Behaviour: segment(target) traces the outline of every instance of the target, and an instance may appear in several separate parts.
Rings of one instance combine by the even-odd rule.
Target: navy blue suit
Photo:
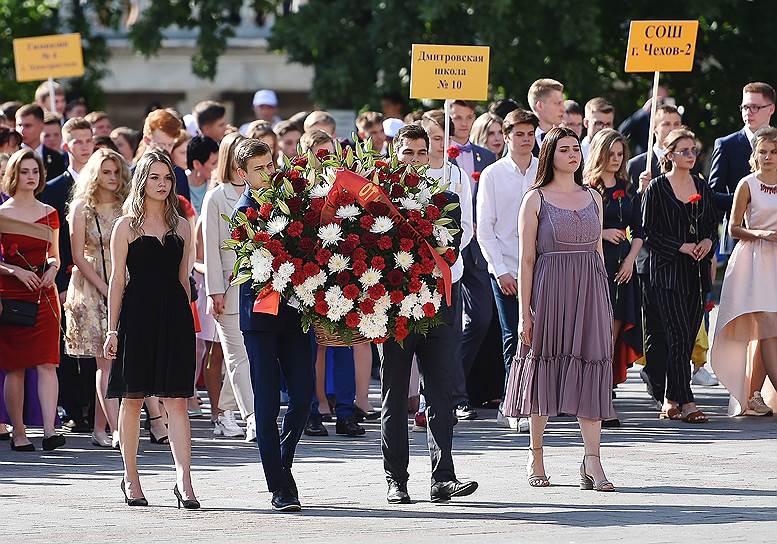
[[[53,149],[43,146],[42,153],[42,157],[46,171],[46,180],[49,181],[60,176],[66,172],[68,161],[66,160],[67,156]]]
[[[291,471],[295,450],[303,431],[310,412],[310,404],[314,389],[314,371],[311,347],[308,335],[303,332],[299,312],[282,301],[277,316],[252,312],[256,294],[248,282],[240,285],[240,326],[249,358],[255,401],[255,415],[258,444],[268,488],[272,492],[292,488]],[[283,418],[280,435],[277,424],[280,407],[281,373],[285,381],[289,398],[288,409]],[[259,209],[258,203],[246,191],[236,205],[236,211],[244,212],[249,208]]]
[[[750,173],[749,160],[752,153],[751,145],[744,128],[739,131],[721,138],[716,139],[713,150],[710,174],[709,185],[715,194],[718,210],[728,215],[733,204],[733,195],[740,180]]]

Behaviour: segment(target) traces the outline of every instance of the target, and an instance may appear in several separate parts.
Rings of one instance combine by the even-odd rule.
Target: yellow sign
[[[687,72],[692,70],[698,29],[698,21],[631,21],[625,65],[625,72]]]
[[[410,98],[441,99],[486,100],[488,96],[489,61],[490,49],[486,46],[469,46],[412,44]]]
[[[53,35],[14,39],[13,43],[17,81],[29,81],[44,80],[49,78],[76,77],[84,75],[84,68],[80,33]]]

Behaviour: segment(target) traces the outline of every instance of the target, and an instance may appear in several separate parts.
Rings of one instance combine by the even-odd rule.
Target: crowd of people
[[[777,293],[762,280],[777,272],[777,129],[768,126],[775,109],[775,89],[763,82],[747,83],[742,92],[742,130],[716,140],[705,164],[701,142],[682,119],[682,110],[662,87],[652,128],[649,101],[615,128],[616,110],[604,97],[591,98],[582,109],[559,80],[539,79],[530,86],[525,100],[499,99],[478,116],[480,104],[452,100],[448,124],[444,109],[408,112],[401,96],[385,95],[382,112],[365,111],[355,119],[355,138],[370,139],[374,150],[448,180],[461,208],[459,255],[452,268],[453,304],[445,310],[446,324],[398,343],[327,349],[302,330],[298,312],[284,303],[277,317],[252,313],[250,286],[231,287],[236,255],[222,246],[232,233],[224,216],[258,206],[249,189],[263,188],[269,174],[299,153],[335,152],[336,119],[327,111],[299,112],[282,121],[276,93],[260,89],[252,100],[256,119],[239,126],[230,125],[224,104],[204,100],[185,116],[171,108],[151,107],[139,130],[112,126],[110,113],[90,110],[80,97],[67,102],[63,86],[53,86],[55,111],[49,111],[51,87],[41,84],[33,103],[5,102],[0,107],[0,336],[0,437],[19,453],[36,451],[25,427],[43,426],[43,450],[62,448],[67,433],[89,433],[94,446],[121,450],[125,466],[121,487],[128,505],[146,506],[136,463],[142,416],[152,444],[170,444],[176,467],[175,498],[187,508],[199,508],[192,484],[190,418],[210,417],[214,436],[257,441],[274,509],[295,511],[301,506],[291,467],[299,436],[328,436],[331,421],[338,436],[365,436],[364,420],[380,420],[389,503],[408,503],[408,413],[414,430],[429,432],[433,501],[474,493],[478,483],[456,479],[452,454],[453,426],[480,416],[470,396],[492,319],[502,332],[497,424],[531,435],[526,477],[533,488],[551,485],[544,468],[542,436],[549,417],[577,416],[585,445],[580,487],[613,492],[599,459],[600,429],[622,424],[612,402],[631,365],[645,365],[640,374],[660,418],[695,424],[709,421],[695,401],[691,385],[717,385],[716,378],[705,368],[709,320],[717,268],[726,267],[709,361],[716,375],[730,392],[729,415],[770,416],[777,407]],[[375,409],[367,397],[372,376],[382,378],[382,407]],[[282,402],[287,404],[280,435],[276,422]],[[205,388],[210,410],[198,395]]]

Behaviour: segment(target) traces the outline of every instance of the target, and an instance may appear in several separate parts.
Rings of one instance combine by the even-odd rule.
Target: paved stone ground
[[[175,480],[169,448],[150,444],[144,432],[140,458],[144,488],[151,508],[124,507],[120,490],[121,462],[118,453],[91,447],[87,436],[69,436],[66,447],[55,452],[26,454],[9,452],[7,442],[0,445],[0,532],[11,542],[79,541],[274,542],[441,542],[454,538],[457,542],[695,542],[777,542],[777,479],[775,457],[777,418],[725,418],[726,394],[722,387],[695,388],[702,406],[715,416],[709,425],[697,426],[658,420],[635,373],[627,383],[619,388],[616,405],[625,423],[621,429],[606,430],[603,437],[604,466],[619,492],[610,494],[579,491],[577,472],[583,449],[575,421],[569,418],[551,422],[546,441],[546,467],[554,485],[546,489],[529,489],[525,479],[528,436],[494,426],[494,411],[482,411],[483,418],[456,426],[455,459],[459,477],[477,479],[481,486],[474,496],[444,504],[431,504],[428,499],[429,464],[423,433],[411,433],[410,492],[415,504],[395,507],[385,502],[378,424],[369,423],[366,438],[352,439],[329,437],[303,440],[298,450],[295,473],[304,507],[302,514],[286,515],[270,512],[256,445],[211,436],[206,420],[194,420],[194,479],[204,509],[198,512],[177,511],[171,490]]]

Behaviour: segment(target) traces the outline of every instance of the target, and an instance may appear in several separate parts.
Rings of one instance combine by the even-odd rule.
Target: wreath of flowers
[[[369,140],[344,149],[337,141],[332,155],[325,150],[294,157],[268,179],[268,188],[250,191],[259,208],[223,218],[231,222],[232,236],[224,246],[237,252],[233,285],[250,282],[258,298],[254,310],[276,312],[281,299],[300,309],[305,332],[312,325],[351,343],[366,340],[381,343],[390,338],[401,342],[411,333],[425,333],[444,322],[439,312],[449,290],[443,270],[456,262],[460,228],[452,215],[460,204],[441,182],[425,175],[426,168],[401,164],[392,152],[387,159],[376,153]]]

